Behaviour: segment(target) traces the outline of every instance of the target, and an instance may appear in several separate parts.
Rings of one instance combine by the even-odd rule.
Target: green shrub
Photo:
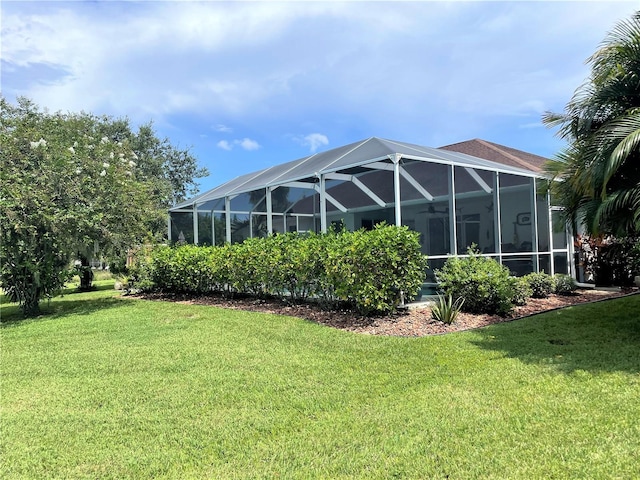
[[[442,295],[438,295],[438,302],[432,306],[431,310],[432,316],[435,320],[448,324],[452,324],[457,317],[464,303],[464,298],[459,298],[453,301],[453,297],[449,295],[446,297]]]
[[[559,295],[571,295],[577,288],[576,282],[570,275],[562,274],[555,274],[555,284],[556,282],[555,292]]]
[[[230,273],[231,263],[229,260],[232,254],[231,253],[233,246],[229,244],[224,244],[223,246],[211,247],[208,261],[212,277],[212,291],[228,294],[231,292],[231,277]]]
[[[333,240],[328,246],[327,262],[325,266],[338,298],[351,303],[360,312],[366,314],[389,312],[394,310],[401,301],[402,296],[412,297],[418,293],[424,281],[426,264],[426,258],[422,255],[419,242],[419,234],[404,227],[379,225],[370,231],[361,230],[354,232],[345,232],[328,237]]]
[[[308,252],[309,257],[307,267],[303,267],[305,271],[308,269],[307,275],[312,279],[309,283],[310,287],[310,295],[314,295],[323,307],[329,308],[338,304],[340,300],[336,292],[336,286],[333,280],[337,275],[333,268],[329,268],[329,258],[335,256],[339,249],[339,244],[343,237],[344,233],[339,234],[332,229],[326,234],[307,234],[304,238],[304,250]]]
[[[147,264],[139,264],[138,285],[141,289],[149,282],[160,290],[184,293],[206,293],[212,290],[213,274],[209,260],[212,247],[200,247],[192,245],[181,245],[176,247],[160,246],[153,249]],[[148,281],[140,285],[143,280]]]
[[[321,295],[322,291],[320,287],[324,269],[322,261],[324,257],[322,253],[323,249],[321,242],[322,237],[310,232],[301,237],[298,233],[291,233],[284,235],[275,236],[281,247],[281,257],[278,266],[285,291],[289,293],[290,297],[293,301],[304,301],[311,296],[317,297]]]
[[[513,277],[513,275],[510,279],[512,284],[513,292],[512,302],[514,305],[521,306],[526,304],[528,299],[532,297],[532,289],[528,281],[523,277]]]
[[[267,239],[261,238],[250,238],[241,243],[231,245],[229,250],[228,267],[229,283],[233,292],[250,295],[261,296],[265,294],[270,289],[266,286],[268,265],[264,264],[269,261],[266,254],[267,250]]]
[[[267,295],[294,301],[301,301],[318,294],[318,286],[323,273],[323,242],[318,240],[322,237],[311,233],[301,237],[298,233],[288,233],[264,238],[247,239],[242,244],[226,245],[226,274],[227,282],[233,292],[258,296]]]
[[[532,292],[531,296],[534,298],[546,298],[555,291],[555,278],[543,272],[536,272],[528,274],[524,277],[531,288]]]
[[[309,235],[288,234],[249,239],[242,243],[217,247],[202,247],[187,245],[171,247],[159,246],[140,258],[136,268],[138,285],[147,285],[159,290],[176,292],[205,293],[214,291],[259,296],[272,295],[279,298],[301,301],[314,296],[325,304],[334,305],[338,302],[346,302],[364,314],[393,311],[403,298],[410,298],[419,292],[425,277],[426,259],[420,252],[418,234],[405,227],[380,226],[372,231],[345,232],[337,233],[333,231],[326,235]]]
[[[133,258],[133,265],[126,268],[126,275],[123,276],[123,287],[127,292],[144,291],[152,291],[161,288],[154,283],[155,272],[155,266],[151,257],[161,252],[166,253],[164,249],[169,249],[165,246],[158,246],[144,245],[136,249]]]
[[[626,287],[632,286],[636,275],[640,275],[640,236],[632,236],[624,238],[609,238],[596,249],[595,263],[596,283],[600,285],[614,285]]]
[[[633,241],[632,246],[629,251],[628,259],[630,278],[640,275],[640,237],[636,237]]]
[[[448,259],[442,269],[436,270],[436,278],[442,291],[446,294],[456,298],[463,297],[465,300],[461,310],[472,313],[483,313],[505,315],[509,313],[513,307],[514,287],[508,269],[492,258],[481,256],[476,250],[468,249],[468,257],[462,258],[457,257]]]
[[[182,270],[178,280],[182,282],[182,289],[187,292],[194,293],[207,293],[212,290],[213,278],[213,274],[209,260],[212,247],[200,247],[192,245],[186,245],[176,249],[177,257],[177,262]]]

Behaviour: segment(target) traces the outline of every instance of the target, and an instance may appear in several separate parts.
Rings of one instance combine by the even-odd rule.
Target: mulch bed
[[[292,305],[278,300],[247,298],[226,298],[220,295],[206,295],[200,296],[168,294],[153,294],[140,296],[140,298],[169,301],[187,304],[208,305],[224,308],[259,312],[293,316],[334,328],[365,334],[394,336],[415,337],[442,334],[472,329],[516,319],[568,306],[618,297],[638,291],[623,291],[581,290],[570,296],[553,295],[544,299],[529,299],[527,305],[516,307],[508,317],[493,315],[479,315],[460,313],[454,324],[448,325],[432,319],[430,307],[413,308],[390,315],[373,317],[364,317],[348,310],[324,310],[313,304]]]

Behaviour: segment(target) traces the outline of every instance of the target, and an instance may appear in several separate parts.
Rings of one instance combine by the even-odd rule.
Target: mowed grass
[[[466,478],[640,478],[640,295],[582,306],[464,333],[416,339],[366,336],[339,331],[294,318],[171,303],[118,298],[112,290],[69,295],[53,301],[43,317],[22,321],[15,306],[3,305],[0,478]]]

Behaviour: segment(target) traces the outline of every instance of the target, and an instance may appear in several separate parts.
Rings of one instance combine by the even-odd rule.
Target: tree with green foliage
[[[632,236],[640,234],[640,12],[636,12],[630,19],[619,23],[608,35],[600,47],[587,61],[591,68],[591,76],[576,92],[562,114],[546,113],[542,121],[549,126],[560,127],[559,136],[568,141],[569,145],[556,159],[548,164],[547,169],[559,182],[552,182],[552,192],[557,196],[558,202],[564,206],[569,220],[576,227],[582,224],[590,234],[611,234],[619,236]]]
[[[165,140],[158,140],[149,125],[143,126],[138,134],[132,133],[127,120],[117,120],[85,113],[75,114],[50,113],[40,109],[28,99],[20,98],[14,106],[0,96],[0,257],[1,287],[12,301],[19,302],[26,316],[38,313],[40,299],[52,297],[68,280],[70,262],[75,256],[84,265],[81,286],[91,286],[90,270],[86,266],[97,246],[103,255],[115,257],[149,237],[164,235],[166,226],[166,206],[189,193],[194,185],[194,177],[201,175],[195,159],[186,152],[175,149]]]

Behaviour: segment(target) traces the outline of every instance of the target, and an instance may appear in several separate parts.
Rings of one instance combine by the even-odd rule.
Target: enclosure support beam
[[[317,183],[313,183],[296,181],[291,181],[293,182],[288,182],[281,184],[277,186],[286,187],[296,188],[309,189],[316,189]]]
[[[193,207],[193,233],[194,245],[198,245],[199,241],[198,234],[198,215],[197,204],[198,203],[194,202]]]
[[[266,199],[267,221],[267,234],[268,236],[273,234],[273,222],[272,199],[272,187],[266,187]]]
[[[328,200],[336,206],[341,212],[345,213],[349,210],[348,209],[333,197],[325,191],[325,199]]]
[[[395,212],[395,222],[396,226],[402,226],[401,211],[401,203],[400,180],[400,173],[401,169],[400,164],[400,160],[401,158],[399,154],[395,154],[393,159],[394,175],[394,190]]]
[[[433,201],[433,196],[410,174],[404,169],[400,167],[400,174],[424,197],[429,201]]]
[[[572,229],[565,227],[565,231],[567,238],[567,249],[568,259],[567,257],[568,271],[569,275],[576,279],[577,279],[577,267],[575,262],[574,233]]]
[[[553,276],[555,275],[555,260],[553,238],[553,210],[551,202],[550,190],[547,193],[547,204],[549,224],[549,231],[548,238],[549,236],[550,266],[550,275]]]
[[[320,187],[316,187],[316,191],[318,191],[321,195],[321,200],[324,196],[325,204],[325,219],[326,217],[326,200],[328,200],[335,205],[338,209],[344,213],[345,213],[349,210],[326,191],[326,187],[323,179],[323,185],[325,188],[323,189]],[[322,199],[321,201],[321,213],[322,211]],[[322,195],[322,190],[324,190],[324,195]]]
[[[361,181],[357,177],[353,177],[351,182],[355,185],[367,195],[375,202],[381,207],[385,207],[386,203],[368,187]]]
[[[319,186],[315,188],[319,194],[320,211],[321,229],[321,233],[327,233],[327,219],[326,198],[325,183],[325,179],[324,175],[320,174],[318,175],[319,181]]]
[[[210,211],[211,217],[211,245],[214,246],[216,245],[215,230],[215,215],[213,209]]]
[[[496,171],[496,184],[495,207],[497,214],[497,244],[498,248],[497,250],[499,262],[502,264],[502,231],[501,218],[500,183],[500,173]]]
[[[457,255],[457,235],[456,214],[455,183],[454,168],[451,164],[448,169],[449,191],[449,215],[450,237],[450,248],[452,255]]]
[[[532,249],[535,253],[534,270],[535,272],[539,272],[539,262],[538,247],[539,243],[538,220],[537,197],[536,181],[535,178],[531,178],[532,186],[532,208],[533,218],[531,219],[533,236],[533,240],[534,244]]]
[[[381,162],[373,162],[362,166],[365,168],[376,170],[393,171],[395,168],[393,164]]]
[[[325,176],[328,179],[347,181],[352,183],[373,200],[377,204],[381,207],[386,207],[386,203],[377,195],[365,184],[356,177],[357,176],[352,175],[336,173],[332,173]]]
[[[491,188],[473,168],[465,167],[465,171],[471,176],[486,193],[492,193],[492,189]]]
[[[172,227],[171,214],[169,213],[167,222],[168,228],[168,240],[171,245],[172,239]]]
[[[494,176],[493,181],[494,188],[493,189],[493,200],[494,210],[493,214],[494,220],[494,249],[497,254],[501,254],[501,219],[500,212],[499,189],[498,187],[499,183],[499,174],[500,173],[496,172],[492,175]]]
[[[230,215],[231,207],[231,199],[229,196],[225,197],[225,216],[226,226],[225,231],[226,241],[227,243],[231,243],[231,213]]]

